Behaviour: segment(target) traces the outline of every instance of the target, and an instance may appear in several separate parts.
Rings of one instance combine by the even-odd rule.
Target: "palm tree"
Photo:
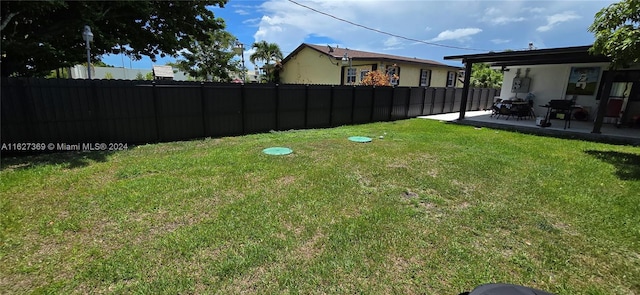
[[[252,48],[256,51],[252,54],[251,54],[249,58],[251,62],[255,64],[257,60],[258,61],[263,61],[265,64],[264,68],[269,82],[273,82],[278,83],[279,77],[278,73],[279,69],[278,70],[280,60],[284,57],[277,43],[268,43],[263,40],[252,44]],[[270,62],[273,61],[273,64]]]

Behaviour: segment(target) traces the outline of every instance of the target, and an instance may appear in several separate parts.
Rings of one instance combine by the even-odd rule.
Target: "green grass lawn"
[[[46,293],[185,294],[286,293],[317,294],[457,294],[484,283],[505,282],[531,286],[559,294],[640,294],[640,148],[543,137],[463,126],[422,119],[315,130],[294,131],[140,146],[113,153],[72,153],[2,159],[0,190],[0,294]],[[295,153],[285,156],[267,156],[260,151],[273,146],[291,147]],[[374,137],[372,143],[353,143],[346,138],[353,135]]]

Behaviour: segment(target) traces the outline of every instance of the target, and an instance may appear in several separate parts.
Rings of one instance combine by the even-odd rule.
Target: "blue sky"
[[[481,0],[472,1],[390,0],[293,0],[300,4],[325,13],[325,15],[296,4],[289,0],[231,0],[222,8],[212,8],[216,16],[225,20],[228,31],[237,37],[246,46],[245,57],[247,68],[254,69],[247,58],[252,52],[250,44],[262,40],[279,45],[285,56],[302,43],[320,44],[367,51],[433,60],[459,66],[456,61],[444,61],[443,56],[480,53],[491,51],[518,50],[527,48],[530,41],[539,49],[593,44],[593,34],[587,31],[596,12],[616,1],[573,0],[555,1],[503,1]],[[140,61],[130,61],[127,56],[103,56],[103,61],[111,65],[147,69],[151,69],[152,63],[147,57]],[[390,36],[335,19],[340,18],[360,25],[399,36]],[[175,58],[158,59],[155,64],[162,65]]]

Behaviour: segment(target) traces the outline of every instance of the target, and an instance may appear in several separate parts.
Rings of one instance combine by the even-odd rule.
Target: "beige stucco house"
[[[392,85],[401,86],[432,87],[463,87],[458,77],[461,68],[429,60],[384,54],[303,43],[281,61],[283,67],[280,73],[280,82],[284,84],[319,84],[342,85],[359,85],[367,72],[377,70],[387,73],[396,74],[399,78],[390,80]]]

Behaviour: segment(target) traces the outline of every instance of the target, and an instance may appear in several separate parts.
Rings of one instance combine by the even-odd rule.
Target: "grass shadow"
[[[618,152],[612,151],[605,151],[589,150],[584,152],[598,159],[614,165],[617,169],[616,174],[621,180],[640,180],[640,155],[629,153]]]
[[[47,165],[61,165],[67,169],[72,169],[86,166],[93,162],[104,162],[113,151],[101,151],[83,152],[79,151],[77,152],[63,152],[49,153],[33,155],[15,155],[8,157],[3,156],[0,162],[0,171],[9,170],[17,170],[28,169],[36,166]]]

